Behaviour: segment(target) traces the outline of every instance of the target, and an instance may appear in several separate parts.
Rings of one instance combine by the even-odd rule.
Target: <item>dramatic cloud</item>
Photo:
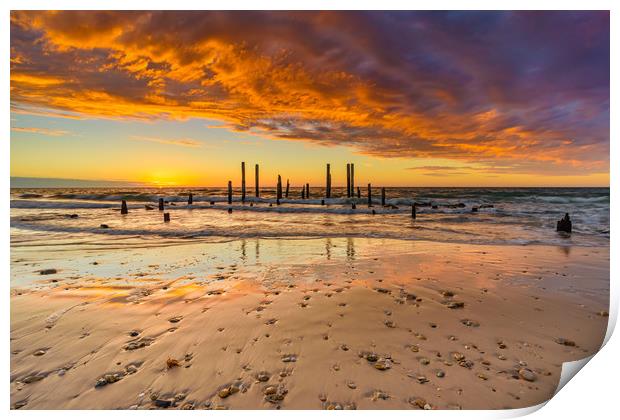
[[[14,109],[82,116],[147,119],[201,117],[222,121],[228,129],[280,139],[303,140],[325,145],[349,145],[366,154],[383,157],[448,158],[510,168],[517,171],[583,173],[609,171],[609,12],[123,12],[15,12],[11,13],[11,102]]]

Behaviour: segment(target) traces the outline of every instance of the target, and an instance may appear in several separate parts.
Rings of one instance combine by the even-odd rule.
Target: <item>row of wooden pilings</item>
[[[359,186],[355,188],[354,173],[354,163],[347,163],[347,198],[356,197],[361,200],[361,190]],[[286,181],[286,187],[284,191],[283,190],[281,174],[278,174],[276,189],[276,202],[279,206],[281,198],[289,198],[290,187],[290,183],[288,179]],[[325,198],[332,198],[332,189],[331,166],[328,162],[326,165],[326,179]],[[241,162],[241,201],[246,202],[246,173],[245,162]],[[259,164],[255,164],[255,197],[260,198],[259,173]],[[310,199],[310,191],[309,182],[301,187],[301,199]],[[227,202],[230,206],[233,200],[233,192],[232,181],[229,179],[227,191]],[[372,200],[372,188],[370,183],[367,184],[367,202],[369,208],[373,207]],[[386,190],[384,186],[381,189],[381,205],[386,206]],[[121,210],[121,214],[128,214],[126,201],[122,199]],[[158,208],[160,211],[164,211],[164,199],[159,197]],[[416,204],[412,203],[411,218],[416,219]],[[193,205],[193,194],[189,192],[188,199],[188,205]],[[170,217],[169,213],[164,213],[164,221],[169,221]],[[351,203],[352,209],[356,209],[356,202]],[[325,200],[321,200],[321,205],[325,205]],[[228,212],[232,212],[232,208],[229,208]],[[147,209],[151,208],[147,204]]]
[[[361,199],[361,191],[360,187],[355,188],[354,174],[355,172],[353,163],[347,163],[347,198],[356,197]],[[276,188],[276,198],[278,201],[283,198],[289,198],[290,184],[289,179],[286,180],[286,189],[283,191],[281,175],[279,173]],[[331,166],[328,162],[326,165],[326,177],[325,198],[332,198],[332,187]],[[241,201],[245,203],[246,197],[246,177],[245,162],[241,162]],[[259,173],[259,165],[255,163],[255,197],[260,198]],[[310,188],[308,182],[301,188],[301,199],[310,199]],[[232,193],[233,189],[231,179],[228,182],[228,203],[232,204]],[[385,201],[386,197],[385,188],[381,188],[381,205],[385,207]],[[369,182],[368,187],[368,201],[370,207],[371,205],[371,185]]]

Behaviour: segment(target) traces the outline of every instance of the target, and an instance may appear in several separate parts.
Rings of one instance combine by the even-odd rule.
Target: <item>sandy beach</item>
[[[153,247],[136,245],[110,248],[58,246],[14,247],[12,251],[11,324],[11,407],[26,409],[496,409],[528,407],[549,399],[558,385],[562,363],[583,358],[598,351],[606,331],[609,287],[609,247],[586,247],[469,245],[359,238],[295,240],[257,239],[210,243],[200,242]]]

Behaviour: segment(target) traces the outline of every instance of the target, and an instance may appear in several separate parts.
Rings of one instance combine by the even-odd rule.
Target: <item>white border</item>
[[[611,46],[617,46],[620,2],[597,0],[584,1],[568,0],[554,2],[542,0],[467,0],[437,0],[422,2],[395,0],[370,1],[366,0],[349,1],[319,0],[307,1],[253,0],[218,2],[177,0],[173,2],[161,0],[130,3],[126,0],[91,1],[87,3],[82,0],[28,0],[16,1],[10,0],[2,4],[3,11],[0,26],[2,37],[1,49],[3,60],[0,66],[4,94],[1,104],[3,141],[0,156],[2,163],[0,182],[5,199],[0,208],[2,220],[2,280],[5,286],[4,293],[2,332],[3,337],[1,395],[4,410],[9,411],[9,368],[10,364],[9,337],[10,332],[9,263],[9,228],[10,150],[9,63],[10,51],[9,14],[11,9],[171,9],[242,10],[246,9],[295,10],[347,9],[424,10],[461,10],[465,9],[488,10],[504,9],[522,10],[535,9],[554,10],[611,10]],[[339,412],[338,416],[372,419],[378,414],[383,417],[400,418],[418,415],[443,419],[450,418],[469,418],[474,419],[515,417],[535,412],[531,418],[542,419],[560,418],[564,419],[581,418],[611,418],[617,396],[616,386],[620,363],[617,357],[620,352],[620,340],[616,337],[611,337],[618,313],[618,300],[617,285],[618,261],[613,257],[618,245],[613,235],[611,241],[611,305],[606,345],[592,360],[576,380],[571,381],[547,404],[520,410],[451,412],[447,411],[383,411],[379,413],[371,411]],[[125,411],[114,413],[114,416],[151,419],[173,416],[204,416],[232,419],[248,416],[258,419],[295,415],[303,419],[319,416],[334,416],[328,412],[314,411],[256,411],[204,412]],[[11,411],[9,415],[22,418],[66,419],[87,416],[94,419],[110,417],[110,413],[106,411]],[[618,54],[611,48],[611,102],[618,98]],[[611,140],[611,186],[616,185],[618,178],[618,149]],[[617,138],[620,113],[612,105],[611,112],[611,138]],[[620,220],[615,191],[611,188],[611,225]],[[573,372],[580,363],[576,362],[568,365]]]

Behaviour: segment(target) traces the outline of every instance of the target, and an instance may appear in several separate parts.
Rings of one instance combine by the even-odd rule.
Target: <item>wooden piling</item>
[[[351,191],[351,195],[353,196],[355,189],[354,184],[355,186],[354,177],[354,165],[352,162],[350,165],[351,170],[350,179]],[[359,199],[359,194],[358,197]],[[358,189],[359,191],[359,188]]]
[[[357,187],[357,197],[358,199],[361,198],[361,192],[360,187]]]
[[[277,192],[276,190],[277,198],[280,199],[282,198],[282,186],[281,175],[278,174],[277,187]]]
[[[245,202],[246,194],[246,190],[245,171],[245,162],[241,162],[241,172],[242,178],[241,182],[242,186],[242,190],[241,195],[242,193],[241,201],[244,202]]]
[[[228,204],[232,204],[232,183],[229,179],[228,184]]]
[[[158,207],[159,211],[163,211],[164,209],[164,200],[163,198],[159,198],[159,200]]]
[[[351,164],[347,163],[347,197],[350,198],[352,194],[351,192],[350,175],[350,165]]]
[[[166,212],[163,214],[164,218],[164,222],[170,222],[170,213]]]
[[[385,206],[386,200],[386,194],[385,187],[382,187],[381,192],[381,205],[384,206]]]
[[[257,164],[255,164],[255,197],[260,197],[259,184],[259,165]]]
[[[280,205],[280,200],[282,197],[282,186],[281,177],[278,173],[277,189],[276,194],[277,198],[276,201],[277,205]]]
[[[188,205],[192,205],[193,203],[193,195],[190,191],[188,198]]]
[[[290,197],[289,196],[289,188],[290,186],[289,179],[287,179],[285,195],[286,198]]]
[[[369,183],[367,188],[368,202],[368,207],[372,207],[371,184]]]
[[[309,199],[310,197],[310,192],[309,185],[310,184],[306,183],[306,198]]]
[[[124,215],[128,214],[128,210],[126,200],[122,200],[121,207],[121,214]]]
[[[414,204],[416,203],[412,204],[412,219],[416,219],[416,204]]]
[[[330,198],[331,196],[331,180],[330,165],[328,162],[326,165],[326,185],[325,196],[326,198]]]

